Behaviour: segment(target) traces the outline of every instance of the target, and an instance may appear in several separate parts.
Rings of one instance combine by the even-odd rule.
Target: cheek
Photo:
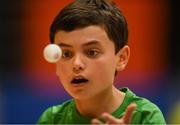
[[[101,59],[95,62],[94,67],[95,67],[94,70],[95,74],[100,74],[97,76],[100,76],[104,78],[114,77],[114,75],[116,68],[115,61],[112,61],[115,59],[111,58],[107,58],[105,59]]]
[[[70,66],[67,66],[64,64],[58,62],[56,65],[56,73],[59,78],[61,78],[62,81],[64,77],[65,78],[68,74],[68,72],[70,72],[68,68]]]
[[[60,76],[61,72],[61,67],[58,62],[56,65],[56,72],[57,76]]]

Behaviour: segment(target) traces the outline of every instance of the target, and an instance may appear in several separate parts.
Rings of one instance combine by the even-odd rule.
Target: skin
[[[120,106],[123,101],[125,94],[121,92],[115,87],[113,83],[114,83],[115,71],[122,71],[126,66],[128,62],[130,54],[130,50],[127,45],[122,48],[116,55],[115,52],[115,48],[114,44],[108,37],[104,29],[98,26],[88,26],[88,27],[77,29],[71,32],[59,31],[55,34],[55,44],[58,44],[61,48],[63,54],[61,58],[56,64],[56,73],[66,91],[74,98],[76,106],[78,111],[81,115],[90,117],[94,118],[99,117],[103,114],[103,116],[108,123],[112,123],[109,121],[113,120],[113,116],[109,114],[113,112]],[[88,79],[88,81],[81,84],[72,84],[71,82],[74,77],[82,77]],[[101,124],[101,122],[98,122],[98,118],[91,121],[94,125],[98,123]],[[132,114],[131,110],[135,108],[131,108],[127,110],[131,113],[127,113],[129,118]]]

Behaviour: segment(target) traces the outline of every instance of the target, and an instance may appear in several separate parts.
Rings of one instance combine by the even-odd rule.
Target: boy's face
[[[57,62],[56,67],[56,72],[61,81],[61,82],[65,89],[73,98],[78,99],[86,99],[97,96],[99,94],[103,94],[103,93],[112,89],[114,79],[115,75],[115,71],[118,70],[120,57],[118,54],[115,54],[115,48],[114,44],[108,37],[104,29],[98,26],[89,26],[84,28],[75,30],[70,32],[60,31],[56,33],[55,38],[55,44],[59,44],[62,50],[63,54],[61,59]]]

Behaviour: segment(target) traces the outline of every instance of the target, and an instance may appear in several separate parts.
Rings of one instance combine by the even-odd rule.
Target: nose
[[[82,56],[80,55],[76,55],[75,57],[74,55],[73,64],[73,71],[76,73],[78,73],[84,70],[85,66],[85,64],[83,62]]]

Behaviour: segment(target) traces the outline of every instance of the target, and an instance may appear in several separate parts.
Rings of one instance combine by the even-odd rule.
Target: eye
[[[86,52],[87,56],[90,57],[97,57],[99,55],[99,51],[95,49],[91,49],[87,51]]]
[[[72,52],[68,50],[63,50],[62,53],[62,58],[71,58],[73,56],[73,52]]]

